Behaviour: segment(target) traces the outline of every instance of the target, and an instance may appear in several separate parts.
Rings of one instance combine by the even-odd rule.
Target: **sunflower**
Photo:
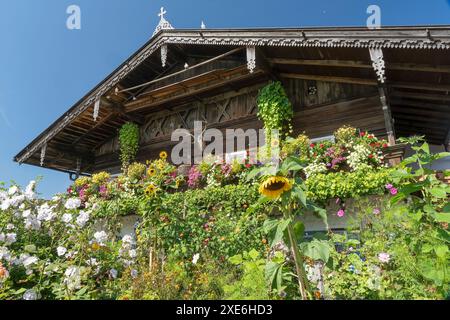
[[[148,176],[152,177],[155,176],[156,172],[156,169],[154,167],[150,167],[147,171]]]
[[[160,159],[165,160],[168,158],[168,155],[166,151],[161,151],[159,155]]]
[[[150,198],[154,197],[157,191],[157,187],[155,185],[151,184],[145,189],[145,191],[144,192],[146,196]]]
[[[259,188],[259,192],[263,195],[269,198],[274,199],[280,197],[283,193],[292,189],[292,185],[291,181],[287,178],[279,176],[273,176],[269,178],[262,182]]]

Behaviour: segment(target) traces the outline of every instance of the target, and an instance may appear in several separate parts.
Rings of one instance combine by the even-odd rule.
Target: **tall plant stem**
[[[291,221],[288,226],[288,233],[290,244],[291,250],[294,257],[294,261],[296,269],[299,285],[299,292],[302,300],[309,300],[308,290],[309,292],[309,287],[306,275],[303,264],[304,261],[299,249],[297,241],[294,230],[292,224],[292,215],[289,208],[287,209],[285,214],[286,218],[290,219]]]

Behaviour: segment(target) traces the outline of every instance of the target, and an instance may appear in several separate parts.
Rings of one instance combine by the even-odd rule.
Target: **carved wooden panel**
[[[183,129],[194,130],[194,121],[201,121],[210,128],[227,126],[229,123],[253,116],[256,117],[257,109],[256,100],[258,93],[258,88],[251,88],[239,93],[231,92],[197,102],[169,111],[158,112],[150,115],[140,129],[140,145],[146,145],[158,142],[165,141],[170,144],[171,135],[174,130],[179,129]],[[117,137],[108,141],[97,150],[96,155],[100,156],[115,152],[119,149]]]

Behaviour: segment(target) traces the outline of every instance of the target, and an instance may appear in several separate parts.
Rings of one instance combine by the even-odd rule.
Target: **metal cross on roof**
[[[164,15],[168,12],[164,10],[164,7],[161,7],[160,12],[158,15],[161,19],[164,19]]]
[[[158,15],[160,18],[160,19],[159,23],[154,32],[153,35],[154,36],[160,31],[166,29],[173,29],[172,25],[165,19],[164,15],[168,13],[164,9],[164,7],[161,7],[160,12]]]

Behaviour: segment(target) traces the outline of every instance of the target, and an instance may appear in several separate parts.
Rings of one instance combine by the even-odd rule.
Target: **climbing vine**
[[[120,153],[120,157],[122,165],[122,168],[126,169],[129,165],[135,158],[139,148],[139,128],[136,124],[132,123],[125,123],[121,128],[119,134]]]
[[[271,130],[278,130],[282,139],[292,132],[292,126],[291,121],[293,117],[293,107],[281,83],[279,82],[272,82],[260,90],[257,102],[259,110],[258,115],[259,119],[264,122],[264,127],[266,130],[267,137],[270,137]]]

